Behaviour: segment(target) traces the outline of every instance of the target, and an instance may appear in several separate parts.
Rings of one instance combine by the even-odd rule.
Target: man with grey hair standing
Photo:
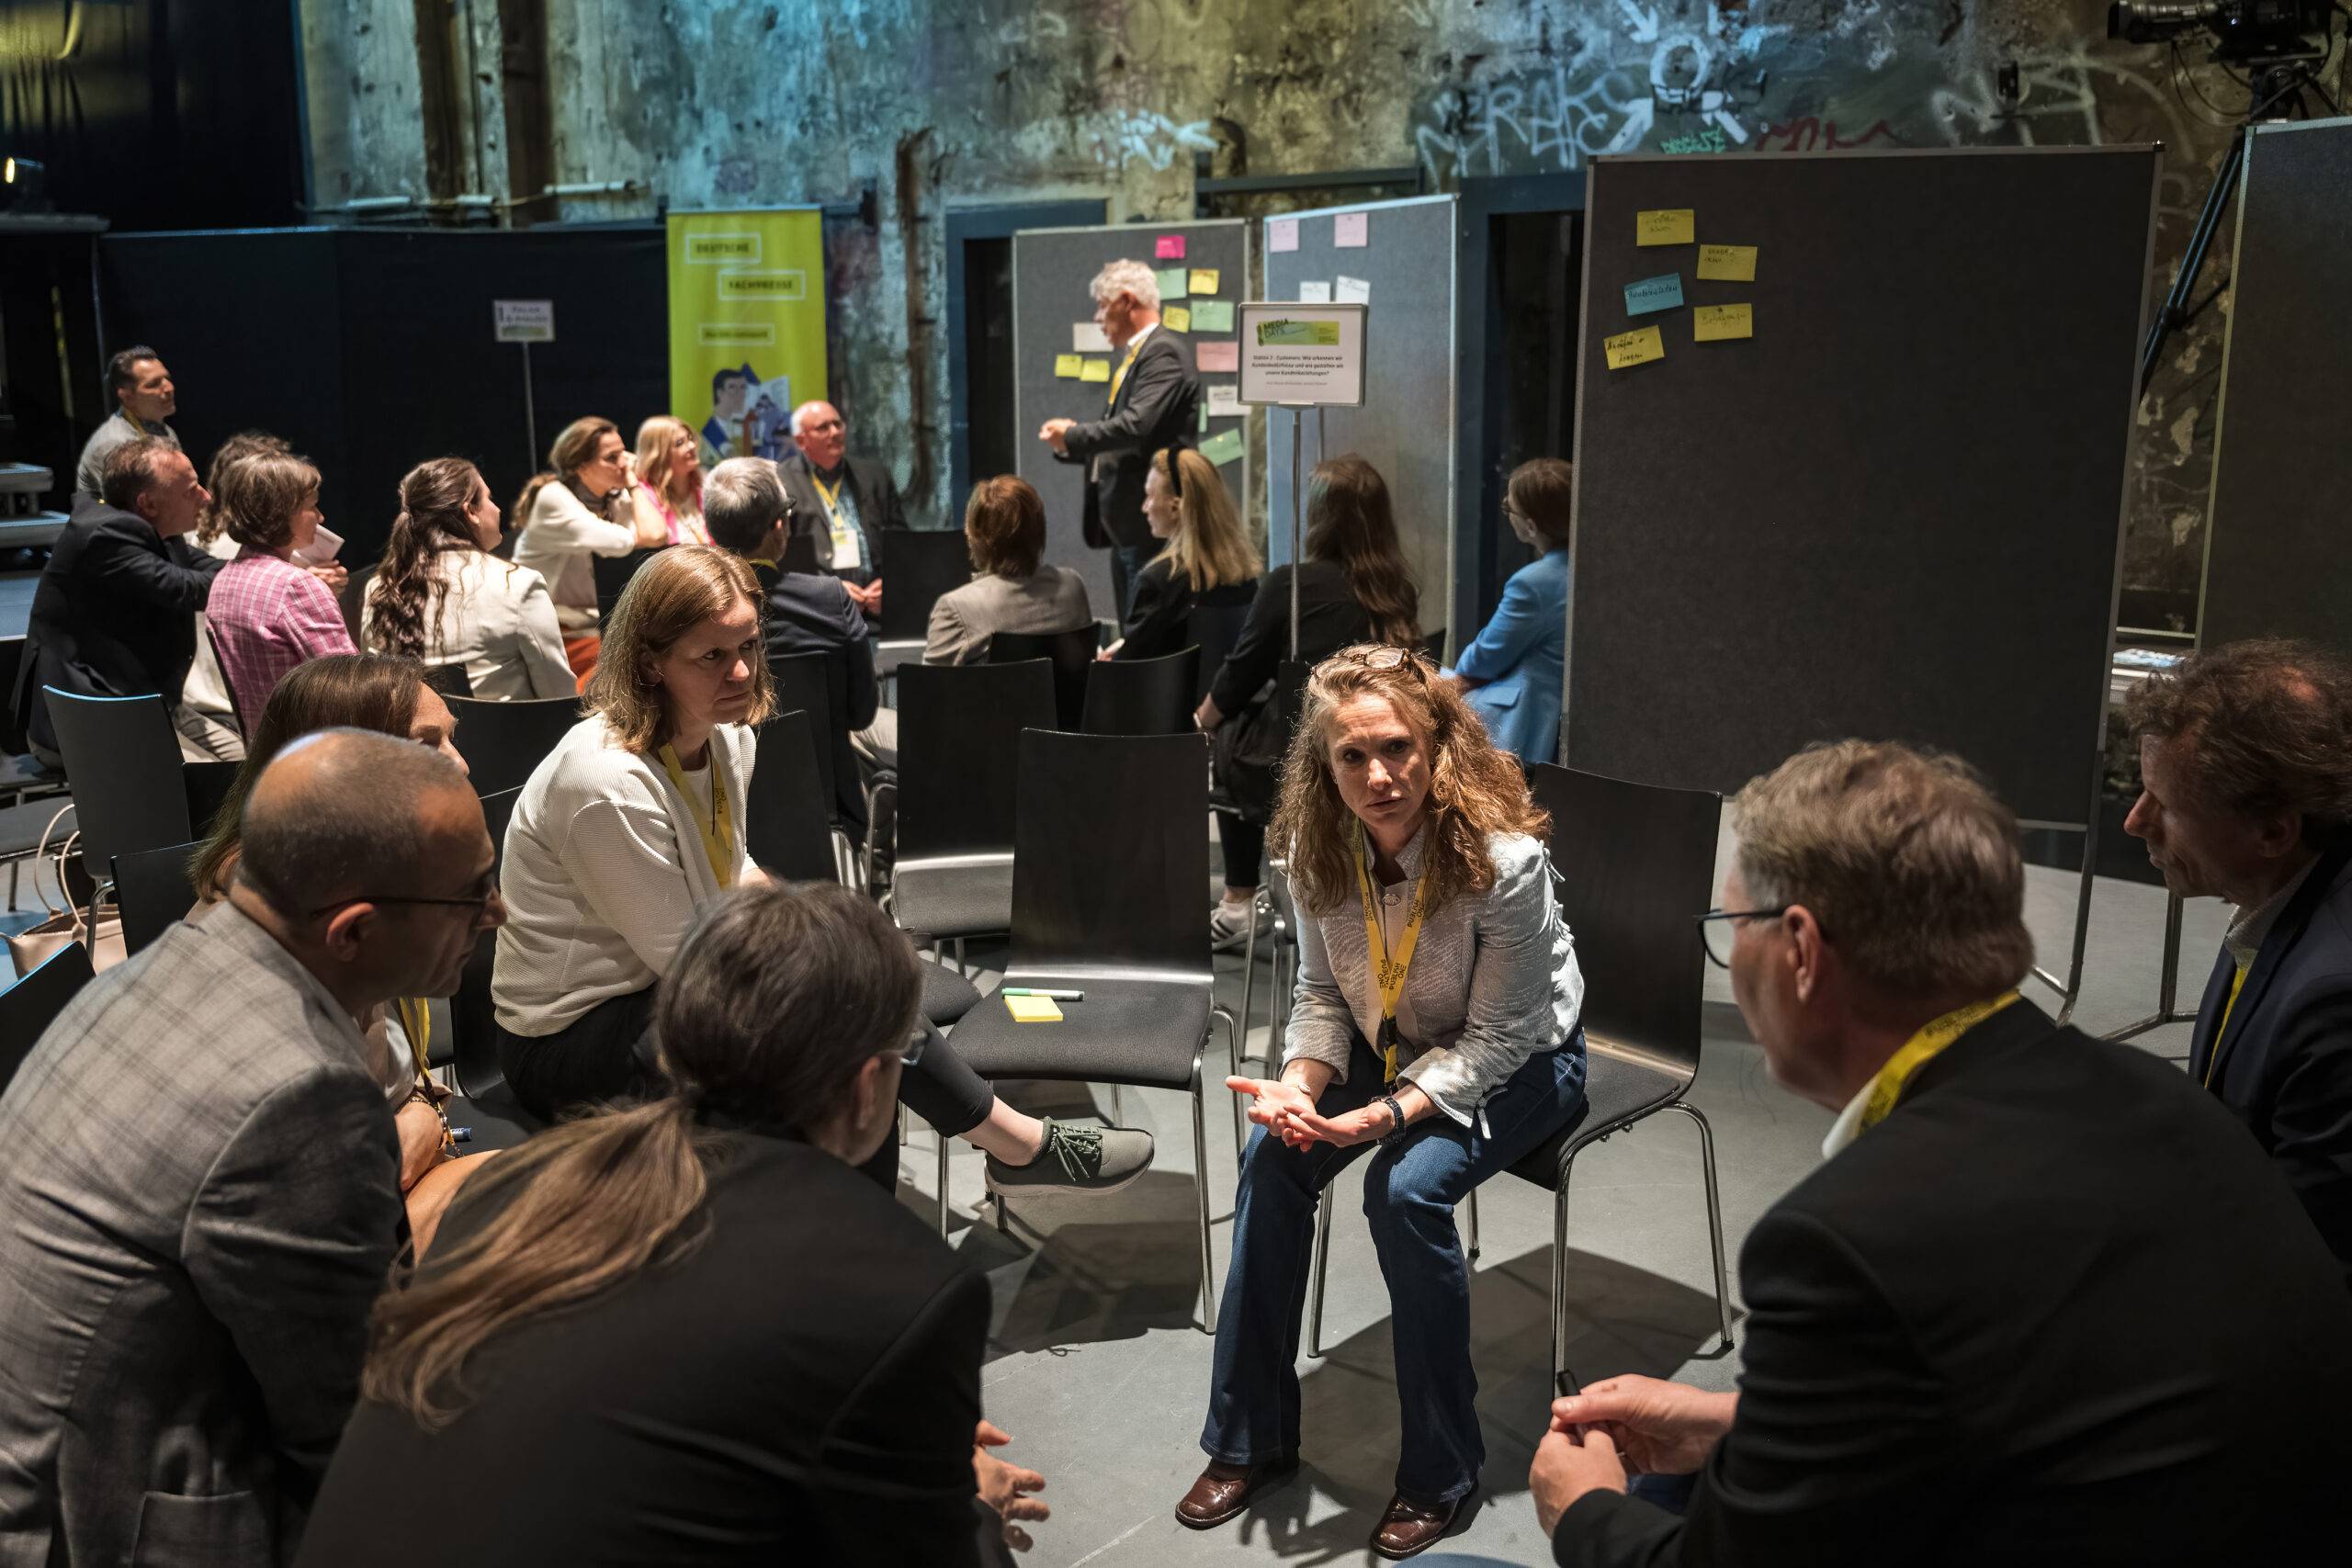
[[[1134,583],[1159,548],[1142,512],[1146,477],[1154,456],[1197,433],[1201,390],[1191,347],[1180,335],[1160,327],[1160,299],[1155,273],[1146,263],[1129,258],[1104,266],[1091,283],[1095,321],[1120,357],[1114,370],[1104,413],[1098,420],[1048,419],[1038,433],[1058,459],[1085,465],[1087,475],[1082,535],[1089,547],[1112,550],[1112,576],[1119,619],[1125,621]]]
[[[355,1403],[369,1313],[403,1237],[397,1134],[356,1019],[392,998],[452,995],[479,934],[504,919],[481,807],[457,764],[402,738],[337,728],[298,739],[268,764],[243,808],[239,871],[227,900],[88,985],[37,1042],[0,1100],[0,1565],[141,1562],[191,1568],[289,1562],[315,1490]]]
[[[775,466],[789,498],[794,531],[812,540],[817,562],[842,581],[868,619],[880,615],[883,536],[908,528],[899,492],[888,468],[879,462],[846,454],[846,423],[838,409],[822,400],[801,403],[791,414],[790,430],[797,450]]]
[[[2285,1185],[2227,1113],[2159,1058],[2057,1025],[2017,991],[2031,962],[2016,819],[1962,763],[1893,745],[1851,741],[1808,750],[1747,786],[1733,802],[1739,849],[1702,931],[1775,1079],[1837,1115],[1819,1168],[1774,1205],[1750,1232],[1740,1263],[1747,1318],[1741,1393],[1712,1393],[1642,1376],[1613,1377],[1556,1402],[1529,1479],[1561,1565],[1981,1563],[2069,1565],[2289,1562],[2340,1517],[2334,1492],[2352,1461],[2352,1301]],[[1685,1518],[1625,1495],[1628,1472],[1697,1476]]]

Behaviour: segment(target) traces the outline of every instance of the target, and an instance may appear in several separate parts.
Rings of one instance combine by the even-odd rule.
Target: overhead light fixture
[[[22,211],[45,210],[46,165],[40,161],[11,155],[0,161],[0,204]]]

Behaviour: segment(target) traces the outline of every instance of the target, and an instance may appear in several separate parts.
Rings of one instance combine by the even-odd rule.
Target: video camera
[[[2146,3],[2143,0],[2115,0],[2109,9],[2108,37],[2138,43],[2165,42],[2202,27],[2216,39],[2215,60],[2229,62],[2311,58],[2325,53],[2332,7],[2328,0],[2171,0],[2167,3]]]

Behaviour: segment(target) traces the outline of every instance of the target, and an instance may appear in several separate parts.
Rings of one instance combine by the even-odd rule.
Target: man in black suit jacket
[[[868,620],[879,618],[881,599],[880,557],[887,548],[883,536],[908,529],[899,492],[886,465],[846,454],[846,421],[833,405],[818,400],[802,405],[790,415],[797,452],[775,466],[790,502],[792,533],[809,539],[817,563],[850,586],[851,595]]]
[[[2016,819],[1961,764],[1894,746],[1850,741],[1806,751],[1746,788],[1734,804],[1740,845],[1707,932],[1775,1079],[1838,1114],[1819,1168],[1757,1223],[1740,1258],[1747,1319],[1741,1393],[1713,1393],[1644,1377],[1614,1377],[1558,1403],[1530,1476],[1540,1516],[1562,1565],[2116,1564],[2277,1562],[2341,1518],[2335,1491],[2352,1461],[2352,1303],[2285,1186],[2226,1114],[2159,1058],[2058,1026],[2016,992],[2031,962]],[[1697,1475],[1686,1518],[1624,1495],[1628,1470]]]
[[[1123,260],[1105,266],[1091,284],[1096,321],[1114,349],[1125,355],[1114,370],[1104,417],[1087,423],[1060,417],[1046,421],[1038,434],[1061,460],[1085,464],[1088,471],[1082,534],[1089,547],[1112,549],[1113,580],[1119,619],[1126,619],[1133,583],[1159,547],[1143,515],[1144,485],[1154,455],[1197,431],[1200,388],[1190,346],[1183,338],[1161,327],[1157,276],[1143,261]]]
[[[114,697],[160,694],[175,707],[195,652],[195,615],[204,608],[220,561],[190,547],[182,536],[194,529],[209,496],[187,457],[163,440],[141,438],[119,446],[107,458],[101,497],[80,496],[36,586],[14,708],[36,757],[54,767],[62,762],[41,689],[46,684],[76,694]]]
[[[2134,694],[2126,716],[2140,744],[2143,791],[2124,825],[2147,843],[2151,859],[2177,897],[2228,897],[2237,907],[2204,994],[2192,1039],[2188,1075],[2230,1108],[2278,1166],[2352,1283],[2352,668],[2310,645],[2264,640],[2230,645],[2191,657],[2175,675],[2151,678]]]

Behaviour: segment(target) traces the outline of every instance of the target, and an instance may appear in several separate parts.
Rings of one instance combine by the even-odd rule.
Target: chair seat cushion
[[[1012,926],[1012,873],[1011,856],[969,863],[901,863],[892,871],[892,914],[901,929],[928,938],[945,939],[1009,931]]]
[[[444,1108],[450,1126],[469,1128],[469,1138],[457,1145],[457,1155],[465,1156],[508,1149],[518,1145],[542,1124],[514,1101],[502,1085],[479,1099],[459,1095],[448,1100]]]
[[[1671,1103],[1688,1085],[1688,1077],[1595,1049],[1588,1050],[1584,1104],[1577,1116],[1532,1152],[1510,1167],[1510,1173],[1547,1190],[1555,1190],[1561,1156]]]
[[[926,1021],[935,1027],[947,1028],[956,1024],[980,1001],[980,994],[971,982],[955,970],[925,958],[920,961],[922,986],[922,1010]]]
[[[1061,1080],[1187,1089],[1193,1083],[1193,1064],[1206,1039],[1213,998],[1208,985],[1043,976],[1021,975],[1012,983],[1032,987],[1084,990],[1085,1000],[1061,1003],[1062,1022],[1015,1023],[1001,998],[989,996],[957,1024],[951,1042],[957,1054],[982,1077]]]

